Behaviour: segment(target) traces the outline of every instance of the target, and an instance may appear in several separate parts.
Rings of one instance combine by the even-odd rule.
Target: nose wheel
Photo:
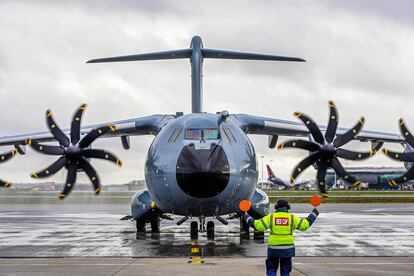
[[[190,224],[190,232],[191,238],[192,240],[197,239],[198,239],[198,233],[201,232],[206,232],[208,241],[209,240],[214,240],[215,234],[215,225],[213,221],[208,221],[206,225],[205,221],[205,217],[200,217],[200,225],[198,228],[198,224],[196,221],[192,221]]]
[[[191,239],[193,240],[198,239],[198,223],[196,221],[192,221],[190,224],[190,231]]]

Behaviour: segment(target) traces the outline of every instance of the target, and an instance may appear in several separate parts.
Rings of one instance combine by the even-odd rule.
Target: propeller
[[[98,149],[91,149],[91,144],[100,136],[106,133],[117,131],[114,125],[101,126],[92,130],[81,139],[81,128],[80,126],[83,112],[87,106],[83,103],[74,114],[72,120],[70,132],[70,137],[66,136],[56,123],[50,110],[46,110],[46,119],[48,127],[55,139],[59,142],[60,146],[50,145],[43,145],[32,139],[27,139],[25,143],[29,145],[35,150],[44,154],[60,156],[57,160],[48,167],[37,172],[31,174],[31,178],[45,178],[53,175],[64,167],[68,170],[65,186],[58,198],[63,199],[71,192],[75,184],[78,170],[84,171],[91,181],[96,195],[99,195],[101,188],[99,176],[94,168],[90,165],[89,158],[95,158],[102,159],[114,162],[117,166],[122,166],[121,161],[113,154],[104,150]]]
[[[406,162],[414,162],[414,152],[395,152],[384,148],[382,149],[383,153],[392,159],[399,161]],[[391,179],[388,183],[389,186],[394,187],[398,185],[408,181],[414,178],[414,166],[409,168],[405,174],[400,177],[395,179]],[[405,139],[405,142],[414,149],[414,137],[405,125],[405,121],[401,117],[399,120],[400,131]]]
[[[14,149],[10,151],[5,153],[0,154],[0,163],[1,163],[5,162],[9,160],[13,157],[15,156],[18,151],[15,149]],[[5,187],[7,188],[11,186],[11,182],[2,180],[0,178],[0,187]]]
[[[328,168],[333,168],[336,174],[355,187],[359,187],[361,182],[347,172],[339,161],[338,157],[349,160],[361,160],[366,159],[374,155],[381,148],[382,143],[377,144],[370,152],[357,152],[339,148],[356,137],[363,127],[365,119],[362,116],[357,123],[350,129],[343,134],[336,136],[338,121],[338,114],[335,106],[333,102],[329,101],[330,112],[328,125],[326,129],[325,135],[323,135],[319,127],[311,118],[304,114],[297,112],[294,115],[302,121],[308,129],[314,141],[298,140],[291,140],[278,146],[279,149],[290,148],[297,148],[310,151],[310,154],[300,162],[293,170],[290,181],[293,184],[298,176],[307,168],[313,164],[317,164],[317,186],[322,196],[326,198],[328,194],[326,190],[325,180],[326,174]]]

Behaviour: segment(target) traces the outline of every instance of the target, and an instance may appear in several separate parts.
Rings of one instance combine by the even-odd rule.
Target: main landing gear
[[[153,217],[155,218],[151,218],[149,221],[151,228],[151,233],[159,233],[160,231],[160,218],[158,217]],[[142,220],[136,220],[136,227],[137,233],[145,233],[146,231],[146,227],[145,227],[147,222]]]
[[[239,219],[240,221],[240,237],[247,240],[250,239],[250,230],[251,228],[246,221],[245,218],[244,214],[242,214]],[[260,232],[254,229],[253,232],[253,239],[256,240],[264,240],[264,232]]]

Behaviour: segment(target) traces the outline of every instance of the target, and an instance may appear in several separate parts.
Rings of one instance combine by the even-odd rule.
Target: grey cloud
[[[61,126],[68,126],[73,111],[82,101],[89,104],[83,123],[96,123],[160,113],[190,112],[190,68],[187,60],[110,64],[84,64],[91,58],[188,47],[191,37],[196,34],[201,35],[206,47],[297,56],[306,58],[308,63],[272,63],[248,61],[206,60],[204,68],[205,110],[212,112],[226,109],[234,113],[248,113],[271,117],[295,120],[291,113],[298,110],[307,113],[321,123],[325,123],[328,115],[327,101],[333,99],[340,110],[340,125],[351,126],[361,114],[367,116],[367,128],[397,132],[397,118],[403,116],[414,129],[414,112],[409,106],[414,85],[411,73],[414,41],[412,20],[408,16],[411,5],[407,2],[367,1],[246,1],[217,2],[195,1],[148,1],[0,1],[0,97],[2,101],[0,135],[45,130],[44,111],[51,107]],[[118,140],[99,141],[97,145],[111,149],[123,159],[125,166],[121,171],[109,164],[96,162],[104,182],[122,183],[135,178],[143,178],[143,165],[151,137],[134,137],[132,151],[123,151]],[[51,161],[31,152],[26,155],[1,166],[1,177],[16,181],[30,181],[28,174]],[[266,148],[267,137],[252,137],[257,152],[278,167],[282,176],[287,177],[293,167],[306,153],[297,151],[279,152]],[[377,158],[362,164],[377,164],[400,165],[383,158]],[[54,180],[62,181],[58,175]]]

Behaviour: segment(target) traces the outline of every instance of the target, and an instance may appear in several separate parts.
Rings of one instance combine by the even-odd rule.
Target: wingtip
[[[122,167],[122,165],[123,165],[121,160],[117,160],[116,163],[116,164],[118,167]]]
[[[59,200],[64,200],[66,196],[66,195],[62,193],[58,195],[60,196],[59,197],[58,196]]]
[[[4,185],[5,188],[10,188],[12,185],[12,183],[10,182],[6,182]]]

